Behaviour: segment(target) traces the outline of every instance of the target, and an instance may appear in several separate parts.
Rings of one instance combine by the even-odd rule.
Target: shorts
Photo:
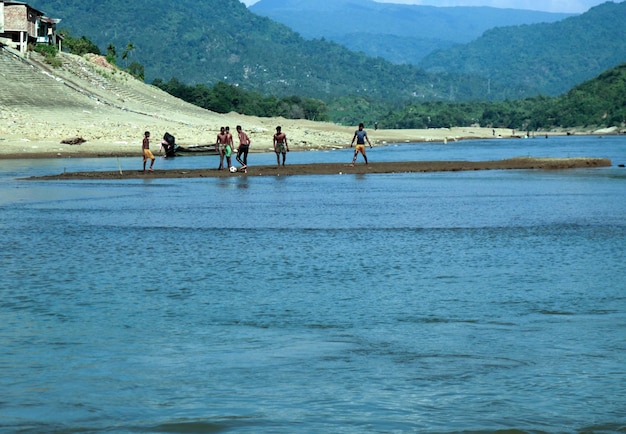
[[[143,152],[143,160],[144,162],[148,160],[148,159],[155,160],[155,158],[152,152],[148,149],[144,149]]]
[[[221,153],[225,151],[225,147],[226,145],[221,143],[216,145],[216,150]]]
[[[278,153],[286,153],[286,145],[283,143],[277,143],[275,148],[275,152]]]
[[[225,148],[225,155],[226,157],[230,157],[232,153],[232,149],[230,145],[226,145]]]
[[[365,154],[365,145],[363,144],[357,144],[355,148],[355,152],[361,152],[364,156]]]

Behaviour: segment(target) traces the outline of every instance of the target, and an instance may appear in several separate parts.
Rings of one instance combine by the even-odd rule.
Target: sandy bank
[[[230,126],[232,131],[236,125],[241,125],[251,138],[251,152],[272,152],[272,137],[278,124],[288,136],[290,150],[297,151],[348,148],[356,127],[346,127],[330,123],[270,118],[248,117],[234,114],[218,115],[219,120],[207,125],[182,125],[164,120],[148,122],[142,119],[136,120],[131,124],[119,122],[112,123],[111,115],[104,119],[94,120],[87,127],[78,122],[70,127],[60,125],[47,117],[42,117],[39,129],[31,131],[29,125],[13,124],[11,128],[0,128],[0,159],[31,158],[67,158],[120,157],[141,156],[141,142],[144,130],[152,131],[151,148],[155,155],[159,154],[160,140],[165,131],[175,134],[178,145],[187,146],[214,144],[220,126]],[[382,130],[366,129],[374,147],[391,143],[446,142],[451,143],[462,140],[476,139],[511,138],[511,130],[498,130],[495,136],[490,128],[460,128],[409,130]],[[82,137],[86,142],[76,145],[62,144],[62,140]],[[59,108],[59,116],[64,119],[72,119],[72,111],[62,114],[64,109]],[[126,114],[127,121],[134,117]]]

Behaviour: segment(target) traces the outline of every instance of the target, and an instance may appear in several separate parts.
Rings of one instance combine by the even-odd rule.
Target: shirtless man
[[[226,156],[227,164],[227,168],[230,168],[232,166],[231,161],[231,156],[233,152],[234,147],[233,142],[233,137],[231,133],[230,132],[229,125],[225,127],[226,138],[224,154]]]
[[[357,131],[355,131],[350,147],[352,147],[356,139],[357,143],[355,149],[354,156],[352,161],[351,166],[354,166],[359,152],[363,155],[366,166],[368,162],[365,150],[365,140],[368,144],[371,149],[372,145],[370,141],[364,128],[364,124],[360,123]]]
[[[251,142],[247,134],[243,131],[241,126],[239,124],[236,128],[238,134],[239,142],[240,142],[236,158],[238,162],[242,165],[241,170],[246,171],[247,167],[247,156],[249,151],[249,147]]]
[[[273,141],[274,151],[276,153],[277,161],[277,165],[280,166],[280,156],[282,153],[282,165],[285,166],[286,152],[289,152],[289,148],[288,146],[286,134],[281,132],[281,127],[277,125],[276,129],[276,133],[273,137]]]
[[[149,148],[150,136],[150,132],[146,131],[142,142],[143,165],[143,172],[147,171],[146,170],[146,164],[148,159],[151,159],[151,163],[149,167],[149,171],[152,172],[154,163],[155,162],[155,158],[153,154]]]
[[[220,128],[220,133],[218,133],[216,141],[216,151],[219,153],[220,159],[218,170],[224,170],[223,164],[226,146],[227,141],[227,137],[224,126]]]

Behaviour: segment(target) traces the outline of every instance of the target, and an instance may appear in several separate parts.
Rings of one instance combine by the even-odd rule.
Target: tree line
[[[282,117],[290,119],[304,119],[318,121],[329,121],[328,109],[325,103],[319,100],[295,96],[284,97],[266,96],[254,91],[246,91],[237,86],[219,82],[212,86],[198,84],[191,86],[183,84],[175,77],[166,82],[160,79],[155,79],[152,84],[160,88],[170,94],[200,107],[219,113],[235,112],[246,115],[264,117]]]
[[[596,78],[575,87],[565,94],[558,97],[540,96],[516,100],[462,103],[428,102],[409,105],[403,108],[389,112],[379,118],[379,123],[386,128],[441,128],[455,126],[472,126],[508,128],[526,131],[548,130],[556,128],[591,128],[614,127],[623,128],[626,124],[626,62],[603,73]]]

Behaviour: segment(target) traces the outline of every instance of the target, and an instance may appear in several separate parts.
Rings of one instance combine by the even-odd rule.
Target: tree
[[[85,36],[84,35],[79,38],[71,37],[69,30],[64,29],[60,32],[64,35],[64,41],[63,46],[69,53],[79,55],[83,55],[87,53],[91,53],[99,55],[101,54],[101,52],[97,45]]]
[[[107,53],[106,58],[108,63],[112,65],[116,65],[117,59],[116,60],[117,56],[116,48],[113,44],[109,44],[107,48]]]
[[[128,42],[128,43],[122,53],[122,60],[126,61],[126,63],[128,63],[128,59],[130,56],[130,55],[135,48],[132,42]]]
[[[143,65],[137,62],[130,62],[132,63],[128,66],[127,71],[129,73],[138,79],[142,80],[142,82],[145,78],[145,70]]]

